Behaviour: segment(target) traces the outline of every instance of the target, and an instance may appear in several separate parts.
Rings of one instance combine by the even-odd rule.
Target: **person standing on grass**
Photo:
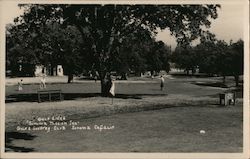
[[[18,81],[18,91],[22,91],[23,89],[23,83],[22,85],[23,79],[21,79],[19,83]]]
[[[161,85],[160,83],[161,91],[164,89],[164,79],[162,75],[160,79],[161,79]]]
[[[46,88],[46,81],[45,76],[44,74],[42,80],[41,78],[40,89],[42,89]]]
[[[111,86],[110,91],[109,91],[113,98],[115,95],[115,80],[113,79],[111,79]]]
[[[111,87],[109,93],[111,94],[112,98],[112,106],[113,104],[113,99],[115,95],[115,83],[114,79],[111,79]]]

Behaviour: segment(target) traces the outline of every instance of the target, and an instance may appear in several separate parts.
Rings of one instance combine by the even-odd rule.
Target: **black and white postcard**
[[[191,158],[206,158],[245,159],[249,158],[249,5],[248,0],[208,1],[110,1],[106,0],[100,1],[28,1],[0,0],[1,43],[1,158]]]

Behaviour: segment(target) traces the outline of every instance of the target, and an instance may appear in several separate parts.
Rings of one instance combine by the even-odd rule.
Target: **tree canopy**
[[[177,65],[177,67],[187,70],[194,70],[195,68],[199,68],[199,71],[207,74],[212,76],[215,75],[223,76],[225,81],[225,76],[234,76],[236,85],[237,87],[239,84],[239,76],[243,74],[243,70],[244,66],[243,67],[244,57],[243,59],[244,51],[244,44],[241,39],[234,43],[227,44],[225,41],[215,39],[215,36],[211,39],[202,39],[202,42],[196,46],[192,47],[191,46],[177,47],[172,57],[172,62],[175,62]]]
[[[100,77],[102,85],[102,93],[107,94],[108,90],[105,80],[110,72],[114,70],[114,64],[119,65],[120,71],[124,68],[124,72],[139,63],[145,64],[151,69],[159,70],[163,67],[167,68],[167,62],[158,66],[156,64],[160,64],[159,59],[167,59],[163,45],[160,43],[152,43],[152,48],[148,48],[144,45],[155,37],[157,28],[164,29],[168,28],[177,39],[178,43],[186,44],[200,36],[206,34],[205,28],[210,28],[211,20],[217,18],[217,9],[221,6],[217,5],[119,5],[109,4],[105,5],[71,4],[22,4],[21,7],[25,8],[25,14],[15,19],[16,27],[20,30],[32,40],[35,38],[34,35],[41,37],[46,31],[48,24],[58,24],[62,28],[69,28],[69,26],[77,29],[80,35],[81,40],[77,39],[77,41],[65,40],[65,45],[57,45],[63,42],[55,40],[48,41],[54,50],[59,53],[54,55],[60,55],[60,52],[67,52],[69,56],[64,55],[64,59],[70,63],[77,64],[81,60],[85,61],[79,63],[87,63],[85,67],[97,71]],[[143,41],[141,45],[144,50],[149,50],[154,53],[145,55],[142,50],[138,51],[134,48],[132,56],[138,58],[127,58],[126,63],[121,65],[121,61],[124,56],[125,45],[131,37],[135,37],[136,45]],[[43,50],[49,50],[48,53],[52,50],[43,46],[42,48],[43,54],[47,53]],[[35,45],[33,47],[36,49],[40,42],[34,41]],[[144,58],[156,57],[149,61]],[[46,39],[51,39],[51,37],[42,36]],[[81,54],[81,58],[73,58],[77,56]],[[75,73],[68,71],[69,75]],[[66,34],[70,30],[64,30]],[[152,50],[155,46],[157,51]],[[158,56],[150,56],[153,54]],[[66,61],[64,67],[67,66]],[[70,60],[72,56],[72,61]]]

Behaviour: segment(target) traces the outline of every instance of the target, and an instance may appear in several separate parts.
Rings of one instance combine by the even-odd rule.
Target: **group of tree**
[[[35,66],[38,65],[50,66],[50,72],[53,72],[53,68],[60,64],[64,66],[64,71],[67,75],[70,74],[81,72],[82,62],[83,62],[81,54],[83,48],[80,47],[81,43],[81,36],[77,29],[70,26],[66,28],[61,28],[59,24],[54,23],[50,23],[41,27],[33,31],[29,31],[24,29],[20,29],[20,25],[12,25],[8,26],[7,30],[6,39],[7,65],[6,63],[7,69],[12,70],[12,75],[21,76],[33,76],[35,71]],[[20,66],[25,66],[26,64],[27,68],[25,67],[20,68]]]
[[[25,10],[23,15],[15,19],[15,24],[8,30],[7,37],[7,65],[11,67],[18,64],[17,60],[11,60],[11,56],[21,58],[19,62],[31,64],[51,64],[62,63],[64,69],[69,77],[69,82],[73,75],[84,70],[89,70],[98,72],[101,82],[101,91],[103,95],[107,94],[109,90],[106,80],[112,71],[123,73],[123,74],[130,70],[139,71],[149,70],[152,71],[158,71],[162,69],[169,70],[168,57],[168,53],[170,49],[161,42],[156,42],[154,38],[158,28],[163,29],[168,28],[177,39],[179,44],[188,43],[204,34],[204,27],[209,28],[211,23],[210,20],[217,18],[217,9],[221,6],[217,5],[116,5],[112,4],[106,5],[82,5],[78,4],[74,5],[68,4],[20,4]]]
[[[193,74],[198,67],[199,72],[205,73],[210,76],[214,76],[214,75],[223,77],[223,83],[225,83],[226,76],[234,76],[236,86],[240,85],[239,84],[239,79],[240,75],[243,75],[244,51],[244,43],[241,39],[233,43],[231,40],[229,44],[222,40],[217,40],[214,35],[210,35],[209,38],[201,38],[200,43],[196,46],[191,47],[190,45],[178,46],[175,51],[172,55],[171,59],[176,65],[176,67],[186,70],[188,75],[190,69]]]
[[[63,65],[64,73],[69,76],[68,82],[72,81],[73,75],[79,75],[79,74],[92,72],[93,75],[97,72],[93,66],[94,62],[89,50],[83,45],[80,33],[74,26],[60,27],[60,24],[56,23],[49,23],[34,31],[25,32],[24,30],[18,29],[18,25],[8,25],[7,30],[7,69],[11,70],[13,75],[20,76],[33,76],[34,74],[35,66],[40,64],[46,66],[50,66],[50,72],[53,73],[53,69],[58,65]],[[161,41],[157,41],[147,33],[141,29],[141,32],[136,32],[125,37],[118,51],[117,55],[111,55],[113,56],[110,63],[109,70],[115,71],[122,76],[122,80],[127,78],[126,74],[131,71],[135,72],[139,74],[146,71],[157,72],[161,70],[169,71],[168,63],[170,51],[170,47]]]

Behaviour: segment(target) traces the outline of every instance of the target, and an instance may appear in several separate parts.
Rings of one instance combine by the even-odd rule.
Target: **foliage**
[[[80,54],[80,50],[81,36],[76,28],[69,26],[65,28],[61,28],[58,23],[49,23],[40,27],[36,31],[32,31],[20,29],[16,26],[10,26],[8,30],[7,39],[7,59],[9,60],[8,65],[12,71],[12,74],[18,74],[18,68],[20,64],[23,66],[29,66],[30,70],[32,76],[34,72],[35,66],[40,64],[46,66],[51,66],[51,72],[53,72],[53,68],[59,64],[63,65],[65,74],[75,74],[81,71],[81,62],[79,54]],[[26,68],[22,71],[27,73]],[[23,73],[21,74],[19,75],[24,75]]]
[[[187,70],[191,70],[195,68],[195,67],[199,67],[199,71],[205,73],[209,75],[217,75],[225,77],[226,76],[235,76],[236,87],[239,83],[239,76],[243,74],[243,62],[244,48],[242,39],[236,42],[228,44],[224,41],[218,40],[214,37],[211,39],[202,39],[200,44],[194,47],[187,46],[183,47],[178,46],[172,56],[172,61],[176,63],[177,67]]]
[[[127,58],[126,64],[121,65],[125,53],[121,51],[127,38],[132,34],[138,39],[137,45],[140,40],[144,41],[142,34],[151,39],[155,36],[157,28],[163,29],[168,28],[173,35],[177,37],[179,43],[187,43],[205,33],[202,26],[210,27],[211,22],[209,20],[217,18],[217,9],[220,5],[91,5],[49,4],[24,4],[19,6],[25,7],[25,12],[23,16],[16,18],[16,25],[20,28],[18,29],[27,30],[32,33],[42,34],[46,25],[49,23],[57,23],[64,27],[73,26],[77,28],[80,32],[82,41],[78,47],[83,55],[81,60],[84,60],[87,64],[86,69],[92,68],[90,69],[97,71],[100,77],[102,85],[102,93],[107,94],[108,90],[105,83],[108,74],[115,69],[124,72],[122,69],[127,70],[128,66],[135,69],[141,70],[145,69],[140,67],[145,63],[144,55],[141,57],[142,51],[135,47],[132,56],[137,58]],[[153,53],[151,49],[152,54],[148,54],[148,58],[153,57],[150,62],[146,62],[147,66],[151,69],[159,70],[163,65],[155,65],[161,62],[159,59],[163,57],[166,58],[161,50],[163,49],[162,45],[155,44],[155,47],[162,47],[157,51],[153,51],[157,56],[153,56]],[[72,56],[72,62],[69,56],[69,63],[77,63],[77,56]],[[141,45],[143,49],[148,50],[149,48],[145,47],[145,41]],[[131,62],[135,65],[130,66]],[[73,53],[71,49],[69,54]],[[140,37],[136,34],[141,34]],[[118,66],[115,68],[112,66]]]
[[[169,72],[170,68],[169,67],[169,57],[170,51],[171,53],[170,47],[167,46],[161,41],[157,42],[153,42],[152,44],[152,47],[150,48],[150,52],[147,53],[146,57],[147,61],[146,63],[148,67],[147,66],[147,70],[152,71],[150,72],[157,71],[155,72],[160,72],[160,70],[164,70],[168,72]]]
[[[38,51],[31,45],[27,45],[26,41],[27,42],[31,42],[31,41],[30,34],[26,35],[27,38],[24,37],[25,32],[23,30],[19,30],[17,26],[12,26],[8,25],[6,29],[6,60],[6,66],[7,70],[11,70],[12,74],[12,75],[19,76],[32,76],[34,75],[35,65],[38,61],[38,60],[34,53]]]
[[[189,70],[192,70],[193,73],[193,71],[198,65],[198,59],[197,54],[191,46],[184,46],[178,45],[175,50],[171,57],[172,61],[173,62],[174,62],[177,68],[179,68],[184,69],[189,75]]]

